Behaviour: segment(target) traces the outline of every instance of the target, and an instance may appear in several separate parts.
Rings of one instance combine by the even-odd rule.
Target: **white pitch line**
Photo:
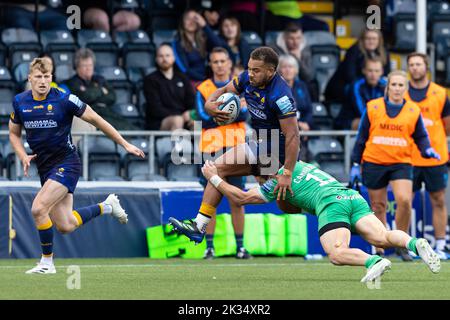
[[[287,263],[265,264],[259,264],[255,263],[251,264],[210,264],[212,265],[204,264],[196,264],[174,265],[157,265],[135,264],[116,264],[94,265],[73,264],[69,265],[56,265],[55,268],[66,268],[75,265],[81,268],[103,268],[107,267],[120,268],[150,267],[162,267],[160,268],[169,267],[225,267],[263,267],[286,266],[315,266],[324,265],[328,266],[328,263],[322,263],[306,262],[301,264],[297,263]],[[20,265],[16,266],[0,266],[0,269],[8,269],[25,268],[29,268],[30,265],[23,266]]]

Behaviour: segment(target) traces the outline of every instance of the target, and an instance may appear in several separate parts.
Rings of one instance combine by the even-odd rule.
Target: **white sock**
[[[104,202],[101,203],[103,207],[103,213],[101,214],[111,214],[112,212],[112,206],[109,204],[107,204]]]
[[[53,255],[52,255],[49,257],[42,256],[41,259],[41,261],[40,262],[44,264],[51,265],[53,265]]]
[[[436,249],[442,251],[445,249],[446,241],[445,239],[436,239]]]
[[[209,223],[209,221],[212,219],[200,213],[199,212],[194,220],[196,223],[198,229],[203,233],[207,232],[206,231],[206,228]]]

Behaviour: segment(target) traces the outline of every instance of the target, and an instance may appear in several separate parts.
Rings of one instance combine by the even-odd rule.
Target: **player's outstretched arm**
[[[19,158],[22,163],[25,176],[28,176],[28,170],[30,166],[30,162],[38,155],[29,155],[27,154],[22,142],[22,125],[15,123],[11,121],[9,123],[9,139],[12,146],[15,152]]]
[[[115,142],[123,147],[127,152],[135,155],[142,158],[145,158],[145,154],[142,150],[126,141],[115,128],[100,116],[89,106],[87,106],[85,111],[80,118],[93,125],[101,131]]]
[[[266,202],[261,196],[259,192],[258,193],[258,188],[254,188],[247,191],[243,191],[240,189],[228,183],[220,178],[217,173],[217,169],[211,161],[207,160],[202,168],[202,172],[206,179],[224,195],[231,201],[241,206],[248,204],[262,204]]]
[[[208,114],[213,117],[217,121],[222,122],[226,122],[229,116],[228,112],[217,109],[219,108],[217,107],[223,103],[216,101],[221,95],[228,92],[230,93],[239,94],[236,89],[232,80],[227,85],[223,87],[218,89],[210,95],[205,103],[205,109]]]

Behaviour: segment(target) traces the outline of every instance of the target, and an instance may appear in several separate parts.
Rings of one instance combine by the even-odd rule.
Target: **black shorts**
[[[404,179],[413,180],[413,172],[412,165],[403,163],[388,165],[380,165],[368,162],[364,162],[362,165],[362,181],[365,186],[369,189],[379,189],[387,187],[389,183],[389,181],[394,180]]]
[[[448,173],[448,169],[446,164],[443,165],[427,167],[413,167],[413,191],[415,192],[421,189],[422,182],[424,182],[426,191],[431,192],[435,192],[443,190],[447,187]]]

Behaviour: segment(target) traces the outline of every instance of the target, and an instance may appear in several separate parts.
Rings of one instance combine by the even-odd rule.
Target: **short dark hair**
[[[211,51],[209,55],[209,60],[211,59],[211,55],[215,53],[222,53],[226,55],[228,59],[229,58],[230,58],[229,52],[224,48],[222,47],[214,47]]]
[[[363,69],[364,68],[366,68],[369,62],[370,63],[380,63],[383,70],[384,67],[383,62],[381,58],[377,56],[373,56],[375,57],[372,57],[364,59]]]
[[[250,58],[254,60],[264,61],[262,63],[267,64],[271,66],[276,70],[278,66],[279,61],[279,57],[275,50],[269,47],[263,47],[265,46],[254,49],[251,53]]]
[[[302,25],[299,23],[291,22],[287,24],[284,30],[284,33],[295,33],[299,31],[303,31]]]
[[[428,70],[429,65],[428,56],[426,54],[418,52],[413,52],[407,55],[407,63],[409,63],[409,60],[414,57],[421,57],[426,65],[426,66]]]

